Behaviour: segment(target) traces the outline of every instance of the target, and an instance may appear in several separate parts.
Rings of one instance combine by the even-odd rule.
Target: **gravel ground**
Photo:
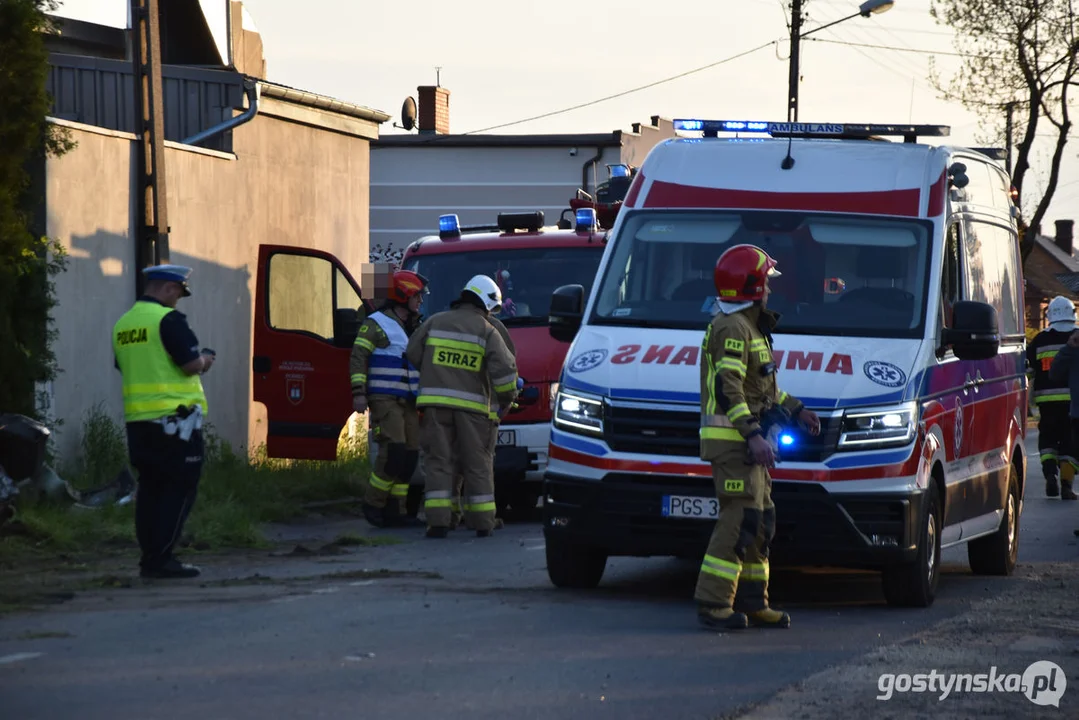
[[[729,720],[834,720],[838,718],[875,718],[882,720],[905,718],[1078,718],[1079,708],[1079,563],[1054,563],[1020,566],[1009,588],[997,596],[973,603],[970,611],[943,622],[899,644],[879,648],[850,663],[828,669],[786,689],[767,702],[723,717]],[[1005,676],[991,692],[979,692],[979,674]],[[954,674],[959,676],[949,692],[944,692]],[[895,681],[882,676],[894,673]],[[918,674],[926,676],[920,685]]]

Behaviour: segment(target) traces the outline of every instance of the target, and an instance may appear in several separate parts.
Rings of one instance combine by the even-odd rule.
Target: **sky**
[[[706,5],[626,0],[603,13],[578,0],[545,0],[543,4],[486,0],[413,0],[406,6],[350,0],[247,0],[244,4],[262,37],[270,80],[374,108],[394,116],[380,131],[384,134],[399,133],[401,104],[422,85],[439,83],[450,91],[450,132],[545,133],[609,132],[652,117],[785,121],[789,47],[787,0],[717,0]],[[941,98],[929,79],[931,57],[943,78],[950,78],[963,60],[954,56],[953,33],[929,17],[930,0],[897,0],[890,11],[866,18],[856,17],[807,37],[802,41],[798,120],[812,122],[911,123],[950,125],[949,143],[978,146],[979,116]],[[1079,133],[1074,133],[1062,165],[1062,177],[1042,230],[1051,235],[1055,218],[1079,218]],[[57,14],[125,28],[129,0],[64,0]],[[857,0],[804,0],[808,19],[802,33],[857,12]],[[718,62],[773,41],[773,45],[701,71],[613,99],[522,123],[517,123],[653,83]],[[1041,137],[1031,160],[1035,176],[1025,195],[1038,191],[1047,179],[1052,137]],[[205,7],[225,6],[225,0],[200,0]],[[1056,130],[1044,119],[1039,135]]]

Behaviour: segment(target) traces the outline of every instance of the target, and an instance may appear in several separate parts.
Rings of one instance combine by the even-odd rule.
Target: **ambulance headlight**
[[[843,416],[839,444],[840,449],[856,450],[890,446],[902,446],[911,442],[916,434],[918,419],[918,408],[915,402],[895,406],[847,411]]]
[[[601,435],[603,431],[603,405],[601,399],[576,393],[559,391],[556,396],[553,421],[556,427],[568,432],[596,435]]]

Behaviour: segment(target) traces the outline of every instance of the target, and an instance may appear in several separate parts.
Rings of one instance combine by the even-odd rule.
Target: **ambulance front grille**
[[[699,452],[700,411],[680,411],[608,404],[606,408],[605,427],[605,440],[613,451],[676,456],[697,457]]]

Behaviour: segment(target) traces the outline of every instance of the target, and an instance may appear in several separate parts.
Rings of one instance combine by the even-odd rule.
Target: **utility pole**
[[[788,99],[788,122],[796,122],[798,118],[798,92],[800,69],[800,54],[802,11],[802,0],[792,0],[791,11],[789,74]]]
[[[1015,104],[1014,100],[1006,104],[1006,126],[1005,130],[1006,136],[1005,140],[1006,146],[1006,168],[1010,178],[1012,172],[1013,128],[1013,115]]]
[[[169,262],[169,249],[164,158],[164,121],[159,22],[159,0],[130,0],[133,45],[134,97],[136,108],[135,133],[137,137],[136,204],[136,296],[141,296],[143,289],[143,268]]]

